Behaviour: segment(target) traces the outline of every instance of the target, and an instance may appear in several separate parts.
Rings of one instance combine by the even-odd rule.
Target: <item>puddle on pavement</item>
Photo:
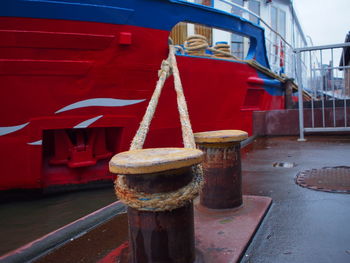
[[[288,168],[292,168],[297,166],[297,164],[293,162],[294,163],[288,162],[275,162],[274,164],[273,162],[273,167],[279,167]]]

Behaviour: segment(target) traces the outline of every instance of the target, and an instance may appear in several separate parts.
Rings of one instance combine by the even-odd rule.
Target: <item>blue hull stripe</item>
[[[179,0],[71,0],[2,0],[0,3],[0,16],[24,17],[33,18],[59,19],[85,21],[137,26],[170,31],[174,25],[182,21],[197,23],[230,31],[250,37],[251,41],[251,49],[249,52],[249,58],[254,58],[265,67],[269,67],[266,52],[263,28],[242,18],[226,12],[209,7]]]
[[[60,19],[96,22],[100,22],[118,24],[126,24],[130,16],[134,13],[133,9],[116,6],[88,3],[80,3],[72,1],[71,2],[61,1],[39,0],[14,0],[5,1],[7,3],[0,3],[0,16],[9,16],[33,18]]]
[[[275,96],[280,96],[284,95],[284,90],[280,81],[272,78],[258,71],[257,70],[258,76],[258,77],[262,79],[264,83],[263,87],[270,95]]]

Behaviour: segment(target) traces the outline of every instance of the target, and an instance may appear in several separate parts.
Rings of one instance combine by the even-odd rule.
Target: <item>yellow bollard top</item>
[[[118,174],[143,174],[160,172],[168,170],[181,168],[191,166],[202,162],[203,158],[203,152],[197,149],[185,148],[152,148],[148,149],[142,149],[123,152],[115,155],[109,162],[109,168],[110,172]]]
[[[217,131],[211,131],[195,133],[194,135],[196,143],[220,143],[235,142],[239,142],[244,140],[248,138],[248,133],[244,131],[240,130],[219,130]]]

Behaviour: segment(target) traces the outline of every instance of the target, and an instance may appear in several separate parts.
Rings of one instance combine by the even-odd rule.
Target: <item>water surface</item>
[[[40,198],[27,198],[27,200],[23,200],[4,203],[0,203],[0,256],[38,238],[94,211],[116,201],[112,186],[104,189],[89,190],[78,192],[67,193],[51,196],[47,196]]]

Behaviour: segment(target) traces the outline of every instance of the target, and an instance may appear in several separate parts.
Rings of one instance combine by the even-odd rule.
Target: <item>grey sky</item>
[[[296,11],[306,36],[307,34],[312,38],[314,45],[322,45],[343,43],[347,32],[350,31],[350,0],[293,0]]]

